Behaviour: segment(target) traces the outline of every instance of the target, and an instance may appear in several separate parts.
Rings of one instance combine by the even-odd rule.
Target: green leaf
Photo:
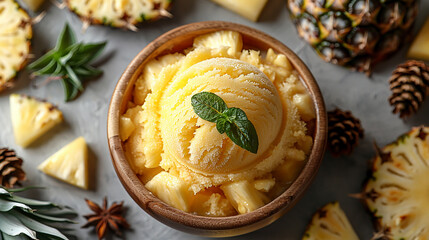
[[[231,122],[235,120],[248,120],[247,116],[244,111],[238,108],[236,108],[232,107],[234,108],[229,108],[222,113],[227,117],[227,119]]]
[[[38,75],[47,75],[51,74],[55,71],[57,62],[55,61],[57,60],[50,60],[52,61],[48,63],[45,67],[40,70],[35,72]]]
[[[55,217],[42,214],[39,213],[39,211],[26,211],[26,213],[35,217],[39,219],[44,221],[55,222],[63,222],[72,223],[76,223],[76,222],[72,220],[67,218]]]
[[[216,121],[216,127],[219,133],[221,134],[225,133],[226,130],[228,126],[226,126],[232,123],[228,122],[228,119],[224,117],[219,117]]]
[[[84,78],[89,78],[98,76],[102,74],[103,72],[103,71],[96,69],[90,66],[83,66],[81,67],[75,68],[75,73],[78,75],[83,77]]]
[[[68,47],[72,45],[76,42],[76,38],[74,33],[73,31],[67,23],[66,23],[57,41],[56,47],[55,50],[59,52],[61,52],[65,50]]]
[[[25,234],[26,235],[32,239],[37,239],[36,234],[36,232],[27,227],[21,223],[21,222],[14,214],[8,213],[4,213],[0,212],[0,231],[10,236],[17,236],[21,234]]]
[[[0,195],[5,195],[10,196],[10,194],[7,190],[2,187],[0,187]]]
[[[29,64],[27,68],[31,70],[35,70],[36,71],[41,69],[54,59],[54,56],[56,52],[55,50],[51,50],[35,61],[30,64]]]
[[[221,116],[221,113],[227,109],[227,105],[220,97],[213,93],[207,92],[203,92],[195,94],[191,98],[191,104],[196,114],[201,118],[207,121],[214,122]]]
[[[61,208],[39,209],[37,209],[37,213],[40,214],[53,217],[64,217],[66,216],[75,217],[79,215],[72,209],[69,207],[65,206]]]
[[[99,56],[104,49],[107,43],[108,42],[103,42],[101,43],[96,43],[84,44],[79,48],[78,52],[75,56],[75,57],[70,60],[69,64],[72,65],[77,66],[81,66],[87,64]]]
[[[75,56],[75,55],[78,51],[82,44],[75,44],[66,49],[67,54],[66,54],[59,59],[59,61],[61,64],[62,65],[66,65],[69,60],[73,57]]]
[[[62,80],[61,78],[61,83],[63,86],[65,98],[66,103],[67,102],[75,98],[77,95],[79,91],[77,87],[76,89],[71,83],[70,84],[71,80],[67,78],[63,78]]]
[[[44,189],[44,187],[38,186],[30,186],[26,187],[20,188],[7,189],[8,192],[11,193],[21,192],[31,189]]]
[[[26,236],[22,234],[21,234],[17,236],[11,236],[4,233],[1,233],[2,239],[5,240],[26,240],[31,239]]]
[[[66,68],[67,73],[70,80],[71,80],[70,83],[76,88],[81,91],[83,90],[83,86],[81,80],[79,78],[70,66],[67,65]]]
[[[19,221],[29,228],[37,232],[38,232],[56,237],[61,239],[68,240],[66,236],[64,236],[61,232],[54,228],[36,221],[32,219],[17,211],[14,211],[14,216],[19,219]]]
[[[59,207],[59,206],[50,202],[44,201],[35,200],[27,198],[21,197],[14,195],[13,195],[6,198],[12,201],[22,203],[27,205],[31,207]]]
[[[244,149],[256,154],[258,150],[258,138],[255,127],[254,126],[249,120],[234,120],[232,124],[227,125],[231,127],[226,131],[227,136],[236,144]]]
[[[14,208],[20,208],[30,210],[32,209],[28,206],[22,203],[16,202],[7,201],[0,199],[0,212],[7,212],[13,209]]]

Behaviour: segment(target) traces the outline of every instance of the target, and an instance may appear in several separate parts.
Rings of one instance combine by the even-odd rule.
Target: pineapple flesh
[[[257,209],[263,206],[270,201],[268,197],[264,194],[256,189],[250,182],[246,180],[241,181],[223,185],[220,187],[224,193],[226,197],[230,202],[237,212],[241,214],[248,213]]]
[[[237,13],[246,18],[252,21],[257,21],[262,11],[268,0],[211,0],[214,2],[232,11]]]
[[[334,202],[326,205],[320,209],[314,214],[310,224],[309,224],[305,233],[302,239],[305,240],[357,240],[359,239],[352,227],[347,217],[341,208],[338,202]]]
[[[61,149],[38,166],[38,169],[48,175],[83,189],[88,189],[89,185],[88,178],[88,151],[86,143],[84,137],[80,137],[75,140]]]
[[[429,174],[429,127],[417,127],[412,129],[409,133],[405,134],[398,138],[396,142],[390,144],[379,150],[372,164],[372,174],[365,187],[363,196],[366,204],[373,216],[379,231],[382,235],[383,239],[429,239],[429,182],[427,177]]]
[[[28,96],[16,94],[10,94],[10,105],[11,117],[14,133],[16,143],[22,147],[26,147],[32,143],[49,130],[63,121],[63,117],[62,112],[49,102],[44,102]]]
[[[243,47],[243,43],[242,38],[240,33],[233,31],[218,31],[211,34],[205,35],[200,36],[195,38],[194,41],[193,46],[196,47],[202,46],[205,47],[212,48],[229,47],[228,54],[233,55],[241,51]]]
[[[31,19],[27,13],[13,0],[4,0],[0,2],[0,92],[3,90],[12,86],[12,81],[18,72],[25,67],[30,51],[32,32]]]
[[[135,24],[147,21],[153,21],[164,16],[171,17],[171,14],[167,12],[171,5],[172,0],[130,0],[126,1],[122,0],[65,0],[66,3],[69,9],[75,13],[85,22],[89,24],[99,24],[108,25],[113,27],[128,28],[132,30],[136,30]]]
[[[163,171],[153,177],[150,181],[146,183],[145,187],[154,194],[160,199],[171,206],[189,213],[190,201],[192,194],[188,189],[190,187],[184,182],[177,177],[167,172]]]
[[[391,0],[391,1],[379,0],[288,0],[288,7],[299,34],[303,39],[310,43],[316,51],[325,61],[351,68],[358,71],[365,72],[369,75],[374,64],[384,59],[399,48],[408,34],[413,24],[417,14],[418,6],[418,0]]]
[[[424,25],[421,29],[416,37],[413,41],[407,55],[408,58],[415,59],[419,59],[427,61],[429,61],[429,17],[428,17]]]
[[[45,1],[46,0],[23,0],[23,1],[28,7],[28,8],[34,12],[38,10]]]

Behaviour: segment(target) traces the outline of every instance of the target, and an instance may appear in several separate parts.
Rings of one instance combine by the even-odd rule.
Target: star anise
[[[81,228],[86,228],[94,225],[99,239],[103,239],[105,235],[108,228],[109,229],[119,236],[122,236],[121,229],[123,228],[127,229],[131,227],[126,220],[122,215],[123,209],[123,202],[118,203],[114,202],[109,208],[108,206],[107,197],[105,197],[103,202],[103,206],[101,207],[97,204],[85,198],[88,207],[95,213],[83,216],[89,221]]]

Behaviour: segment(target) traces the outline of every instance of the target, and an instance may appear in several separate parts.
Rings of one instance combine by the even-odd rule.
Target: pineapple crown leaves
[[[50,77],[50,79],[59,79],[63,85],[66,102],[75,99],[78,93],[84,90],[82,80],[95,77],[101,75],[102,71],[95,68],[89,65],[90,62],[99,56],[104,49],[107,42],[93,43],[85,43],[77,42],[75,35],[72,29],[66,24],[57,41],[56,47],[29,65],[28,69],[34,72],[33,74],[37,76],[45,75]]]
[[[64,233],[67,229],[60,226],[53,226],[53,223],[60,223],[64,224],[69,223],[76,223],[67,217],[76,216],[76,213],[67,207],[57,205],[51,202],[35,200],[27,198],[21,197],[15,195],[16,192],[22,192],[35,187],[31,187],[16,189],[7,189],[0,186],[0,236],[4,239],[68,239]]]

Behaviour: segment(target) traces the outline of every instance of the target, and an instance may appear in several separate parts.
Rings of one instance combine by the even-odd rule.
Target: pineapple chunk
[[[88,151],[86,143],[84,137],[80,137],[75,140],[61,149],[38,166],[38,169],[46,174],[68,183],[73,185],[84,189],[88,189]]]
[[[255,210],[269,202],[269,198],[262,193],[255,189],[255,187],[246,180],[242,180],[244,181],[235,182],[221,186],[221,188],[224,193],[226,197],[237,211],[237,212],[241,214],[248,213]]]
[[[204,46],[202,47],[214,48],[229,47],[228,54],[233,56],[237,53],[242,51],[243,45],[242,37],[240,33],[233,31],[228,31],[218,31],[200,36],[196,37],[194,40],[193,46],[195,47]]]
[[[359,239],[352,227],[345,214],[340,207],[338,202],[334,202],[326,205],[317,211],[314,215],[311,222],[306,231],[302,239],[306,240],[358,240]]]
[[[428,17],[424,25],[417,36],[416,37],[411,45],[408,52],[407,57],[413,59],[419,59],[429,61],[429,17]]]
[[[18,72],[25,67],[30,52],[30,48],[32,36],[32,23],[30,16],[13,0],[4,0],[0,2],[0,91],[13,86],[12,82]]]
[[[268,178],[266,179],[261,179],[255,180],[253,183],[256,190],[263,192],[268,192],[274,187],[275,183],[275,179],[273,178]]]
[[[23,0],[23,1],[33,12],[37,11],[40,7],[45,1],[46,0]]]
[[[135,125],[134,124],[130,118],[125,116],[121,116],[120,119],[120,137],[122,141],[126,141],[135,129]]]
[[[215,217],[228,216],[236,215],[236,211],[228,200],[223,196],[222,191],[216,187],[212,187],[208,189],[200,192],[196,194],[193,198],[190,211],[198,215]]]
[[[232,11],[237,13],[250,20],[255,22],[258,20],[259,16],[262,11],[268,0],[211,0],[218,4]]]
[[[10,97],[10,105],[11,117],[14,133],[16,143],[22,147],[26,147],[29,145],[42,135],[59,123],[63,121],[63,117],[62,112],[49,102],[44,102],[28,96],[15,94],[11,94]]]
[[[145,187],[160,199],[169,205],[186,212],[189,212],[189,203],[192,193],[188,190],[189,186],[183,181],[177,177],[167,172],[163,171],[151,179],[145,186]]]

